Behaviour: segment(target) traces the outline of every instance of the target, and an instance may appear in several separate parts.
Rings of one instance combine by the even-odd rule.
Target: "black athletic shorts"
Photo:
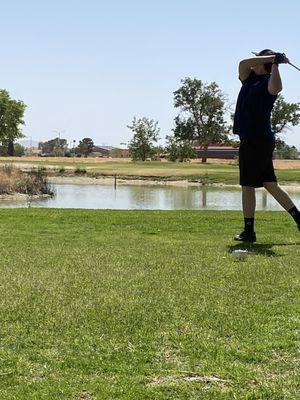
[[[265,140],[241,139],[239,151],[240,186],[262,187],[264,182],[278,182],[274,171],[273,162],[273,153],[275,146],[275,140]]]

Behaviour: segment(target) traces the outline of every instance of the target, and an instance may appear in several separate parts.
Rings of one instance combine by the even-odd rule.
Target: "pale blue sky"
[[[1,23],[0,28],[1,57],[0,70],[0,88],[7,89],[14,98],[22,99],[27,105],[25,134],[35,140],[46,140],[55,136],[57,131],[64,131],[61,135],[69,140],[92,137],[96,143],[117,145],[130,139],[131,133],[126,126],[133,118],[145,116],[159,121],[162,137],[171,132],[175,111],[173,107],[173,91],[179,87],[181,79],[188,76],[198,78],[205,82],[216,81],[234,104],[240,87],[237,77],[237,64],[240,59],[248,56],[252,50],[260,50],[266,47],[285,52],[295,64],[300,64],[299,40],[300,34],[299,22],[300,4],[299,0],[285,1],[264,1],[253,0],[247,3],[240,1],[153,0],[149,1],[125,0],[98,1],[94,0],[79,1],[55,0],[44,2],[33,0],[0,2]],[[284,88],[283,94],[287,101],[300,102],[300,73],[286,65],[281,67]],[[300,146],[300,129],[296,128],[285,136],[288,143]]]

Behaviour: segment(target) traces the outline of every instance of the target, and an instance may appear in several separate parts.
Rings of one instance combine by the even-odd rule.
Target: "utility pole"
[[[76,141],[74,138],[73,143],[73,164],[75,161],[75,145]]]
[[[60,149],[61,147],[60,140],[61,142],[61,134],[65,132],[65,130],[56,130],[52,131],[58,134],[58,139],[57,148]]]

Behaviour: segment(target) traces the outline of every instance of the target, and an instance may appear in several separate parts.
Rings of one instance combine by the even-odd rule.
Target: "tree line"
[[[90,138],[84,138],[80,140],[78,145],[75,148],[75,140],[73,143],[73,147],[69,147],[67,140],[59,137],[44,142],[40,142],[38,146],[42,154],[52,156],[61,157],[82,156],[86,157],[94,151],[95,147],[93,140]]]
[[[164,154],[171,161],[182,161],[196,157],[195,147],[199,147],[206,153],[210,145],[223,144],[236,145],[237,141],[232,136],[232,114],[230,118],[231,108],[226,96],[215,82],[209,83],[204,83],[199,79],[187,77],[181,81],[181,85],[173,94],[174,104],[177,114],[174,120],[174,127],[171,133],[166,135],[166,145],[162,147],[158,145],[160,129],[157,121],[145,117],[139,118],[134,117],[131,123],[127,127],[132,131],[133,137],[127,144],[129,153],[133,160],[143,160]],[[20,127],[24,124],[24,114],[26,106],[22,101],[12,99],[8,91],[0,89],[0,154],[6,154],[11,155],[20,150],[15,142],[24,136]],[[290,103],[284,100],[283,95],[279,95],[274,106],[271,119],[271,124],[276,136],[276,142],[277,154],[283,158],[289,158],[299,156],[296,148],[288,146],[280,136],[281,133],[300,123],[300,103]],[[92,138],[83,138],[76,147],[68,148],[67,139],[55,138],[45,142],[41,142],[39,146],[43,153],[59,156],[71,155],[88,156],[95,148]],[[206,161],[205,155],[202,161]]]

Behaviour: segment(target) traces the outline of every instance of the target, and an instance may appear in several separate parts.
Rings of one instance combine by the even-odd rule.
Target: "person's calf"
[[[234,240],[238,241],[247,242],[256,242],[256,236],[254,230],[254,218],[256,202],[255,195],[255,188],[247,186],[242,186],[242,203],[244,219],[244,228],[242,232],[234,237]]]
[[[300,229],[300,212],[293,202],[289,196],[283,189],[278,186],[277,182],[267,182],[263,184],[265,185],[264,186],[268,191],[281,205],[292,217],[296,223],[298,227],[299,231]]]
[[[246,186],[242,186],[242,201],[243,213],[245,218],[254,218],[256,203],[255,192],[255,188],[253,187]]]

